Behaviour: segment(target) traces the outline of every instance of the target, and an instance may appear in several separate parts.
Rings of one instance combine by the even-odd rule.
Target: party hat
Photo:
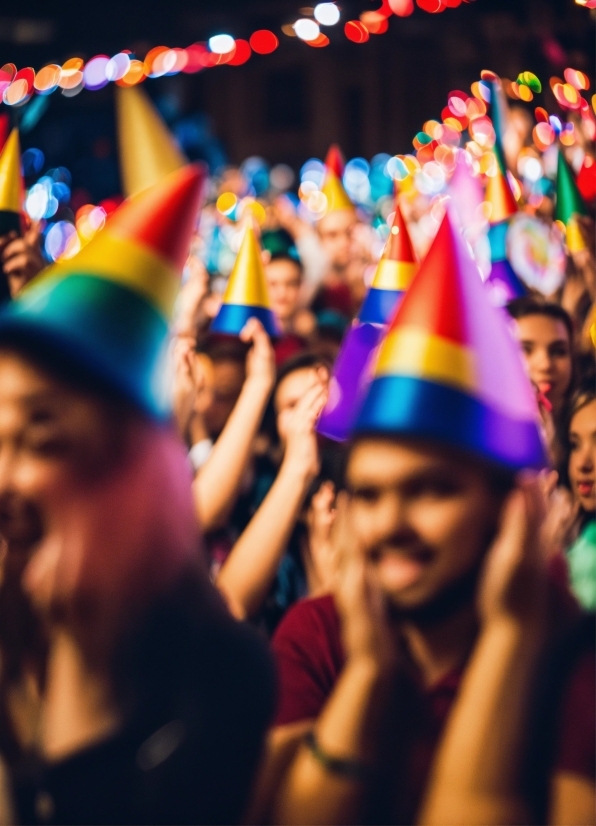
[[[327,203],[326,214],[337,211],[344,210],[354,210],[354,206],[346,192],[342,183],[343,167],[344,166],[341,151],[337,145],[332,145],[327,154],[325,161],[325,168],[326,166],[324,181],[321,190],[327,199]]]
[[[169,325],[198,210],[204,172],[194,165],[176,171],[153,187],[125,202],[82,250],[71,259],[60,261],[32,281],[0,315],[0,342],[13,344],[42,355],[57,365],[69,366],[95,380],[98,385],[129,400],[150,416],[164,419],[170,410],[166,371]]]
[[[491,266],[489,274],[485,282],[488,288],[492,303],[497,306],[503,306],[512,300],[527,294],[527,289],[513,269],[508,259],[506,248],[506,236],[508,228],[508,221],[490,226],[488,234],[491,254]]]
[[[487,114],[492,123],[495,135],[495,144],[493,150],[497,158],[499,165],[503,172],[506,170],[506,166],[503,145],[503,136],[505,129],[507,106],[502,90],[501,79],[492,73],[491,76],[483,79],[482,82],[488,90]]]
[[[168,174],[184,166],[187,162],[159,113],[144,90],[139,85],[126,88],[116,87],[116,102],[118,137],[121,171],[124,191],[127,196],[133,195],[155,184]]]
[[[0,237],[11,231],[21,232],[21,212],[23,204],[24,187],[21,169],[21,156],[18,130],[14,128],[10,134],[0,155]]]
[[[561,150],[559,149],[558,158],[556,192],[555,219],[560,221],[566,226],[566,241],[569,252],[574,253],[585,249],[586,245],[577,223],[577,216],[585,216],[589,213],[587,207],[580,193],[572,171]]]
[[[485,200],[490,204],[489,223],[492,225],[499,223],[508,219],[518,211],[517,204],[507,177],[506,169],[502,160],[499,155],[495,150],[496,168],[496,174],[488,178],[485,193]]]
[[[258,318],[269,335],[274,336],[279,333],[274,315],[271,309],[261,255],[261,251],[252,226],[247,225],[233,269],[230,275],[219,312],[211,324],[211,331],[233,335],[238,335],[250,317]]]
[[[523,366],[518,344],[514,341],[502,312],[491,305],[476,267],[446,215],[426,257],[393,318],[386,336],[380,347],[373,377],[356,422],[355,433],[428,440],[464,451],[512,470],[544,466],[545,452],[538,425],[538,412],[534,393]]]
[[[408,230],[399,206],[397,203],[394,217],[384,252],[379,262],[371,285],[359,313],[359,320],[364,323],[386,324],[391,317],[398,301],[409,286],[417,268],[417,264]]]

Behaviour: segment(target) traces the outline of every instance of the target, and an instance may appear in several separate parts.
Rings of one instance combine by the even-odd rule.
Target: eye
[[[554,345],[550,349],[550,353],[551,357],[564,358],[568,357],[569,353],[568,347],[563,343]]]
[[[532,351],[533,351],[534,347],[532,342],[523,341],[521,345],[522,346],[522,350],[525,355],[531,355]]]
[[[413,480],[408,487],[408,493],[413,498],[420,498],[424,497],[435,498],[446,498],[455,495],[461,491],[461,484],[456,480],[447,476],[434,476],[429,478],[424,478]]]
[[[379,500],[379,490],[373,486],[363,486],[349,490],[351,497],[354,501],[359,501],[366,504],[373,504]]]

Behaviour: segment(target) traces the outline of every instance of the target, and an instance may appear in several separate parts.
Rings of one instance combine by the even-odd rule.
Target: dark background
[[[339,0],[342,16],[338,26],[324,29],[332,43],[320,50],[281,33],[280,28],[300,16],[301,0],[200,0],[196,2],[140,0],[34,0],[21,7],[4,5],[0,17],[0,61],[38,69],[46,63],[130,49],[141,59],[152,45],[186,46],[222,32],[246,39],[257,28],[270,28],[280,37],[279,50],[268,56],[254,55],[241,67],[220,66],[193,74],[144,81],[144,87],[158,104],[191,158],[204,158],[214,168],[258,154],[272,163],[285,162],[297,169],[309,156],[323,156],[330,142],[339,141],[348,157],[412,151],[411,139],[427,118],[439,118],[450,89],[467,89],[485,67],[513,80],[521,70],[534,71],[546,86],[546,96],[533,102],[555,111],[553,100],[548,98],[548,78],[570,65],[594,75],[594,14],[570,0],[479,0],[433,15],[417,9],[410,18],[391,17],[389,31],[361,45],[350,43],[343,34],[343,23],[379,6],[379,0]],[[119,191],[113,115],[113,83],[98,92],[85,91],[70,100],[56,92],[44,100],[45,110],[30,113],[28,131],[23,130],[22,145],[41,147],[48,166],[65,165],[73,172],[73,185],[85,188],[95,202]],[[19,110],[1,106],[16,123],[25,116],[35,99]]]

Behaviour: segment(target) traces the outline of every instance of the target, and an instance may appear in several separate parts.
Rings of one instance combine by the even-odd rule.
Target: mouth
[[[369,556],[374,565],[376,573],[383,588],[389,591],[399,591],[410,587],[418,583],[424,576],[433,560],[432,552],[424,550],[413,552],[389,550],[385,551],[377,551]]]
[[[587,480],[585,481],[578,481],[576,484],[576,488],[578,492],[581,497],[587,497],[591,496],[594,492],[594,481]]]

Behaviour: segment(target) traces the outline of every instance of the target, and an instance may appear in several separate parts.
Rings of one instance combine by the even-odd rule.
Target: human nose
[[[389,544],[396,545],[404,544],[410,541],[413,532],[408,515],[406,504],[398,492],[393,491],[387,493],[380,499],[371,522],[371,528],[374,534],[373,545]]]

